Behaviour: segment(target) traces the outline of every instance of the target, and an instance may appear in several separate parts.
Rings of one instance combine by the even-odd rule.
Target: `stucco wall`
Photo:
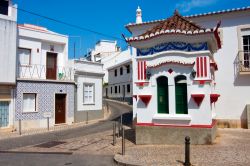
[[[215,61],[217,62],[219,70],[216,73],[216,87],[218,91],[221,96],[216,104],[216,109],[217,119],[226,120],[237,120],[239,125],[240,128],[240,123],[246,119],[246,113],[245,108],[247,104],[250,104],[250,86],[250,75],[240,75],[236,73],[235,66],[235,61],[239,50],[243,50],[242,46],[238,47],[239,43],[241,43],[242,37],[238,37],[237,30],[241,25],[246,25],[250,28],[250,12],[235,12],[228,14],[207,16],[205,17],[192,18],[193,21],[206,27],[214,27],[219,20],[223,21],[221,22],[222,37],[222,47],[215,55]]]
[[[0,84],[15,84],[16,82],[16,69],[15,71],[16,65],[16,49],[17,37],[16,39],[17,30],[16,25],[17,27],[16,21],[4,20],[0,18],[0,51],[0,67],[1,65],[0,74]]]
[[[77,89],[77,110],[78,112],[83,111],[101,110],[102,108],[102,77],[91,76],[87,75],[79,75],[76,77]],[[95,85],[94,86],[94,103],[92,104],[84,104],[83,101],[83,89],[84,83],[91,84]]]
[[[147,56],[142,58],[138,58],[133,59],[133,67],[134,71],[133,75],[134,81],[133,79],[134,84],[133,88],[134,94],[138,97],[133,99],[133,116],[137,118],[137,123],[148,123],[182,125],[211,125],[214,111],[213,107],[210,103],[210,94],[216,90],[211,86],[210,82],[206,82],[203,86],[197,81],[201,79],[196,76],[194,80],[191,76],[192,70],[197,70],[195,65],[188,66],[182,65],[173,65],[169,64],[160,66],[155,68],[147,69],[151,72],[151,76],[148,85],[143,86],[139,86],[134,83],[139,82],[149,81],[147,80],[138,80],[137,71],[138,70],[137,61],[146,61],[147,65],[158,64],[162,62],[169,61],[178,61],[188,63],[195,63],[197,55],[200,56],[206,56],[208,59],[210,55],[209,51],[186,52],[166,51],[151,56]],[[187,82],[187,91],[188,111],[188,115],[182,114],[176,114],[175,84],[174,78],[179,75],[183,75],[186,76]],[[158,114],[157,93],[157,83],[156,79],[161,76],[165,76],[168,78],[169,108],[169,114]],[[193,94],[204,94],[205,96],[200,106],[196,104],[191,96]],[[145,105],[138,95],[151,95],[151,99],[147,105]],[[201,78],[204,80],[211,80],[211,75],[209,71],[208,72],[207,77]],[[174,72],[167,72],[170,68]],[[207,66],[208,70],[211,67]]]

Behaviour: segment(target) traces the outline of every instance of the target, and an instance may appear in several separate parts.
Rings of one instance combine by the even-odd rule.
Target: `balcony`
[[[74,81],[74,72],[73,68],[62,67],[56,66],[58,67],[53,67],[44,65],[40,65],[36,64],[28,65],[19,64],[18,67],[18,74],[17,78],[20,79],[38,80],[65,81]]]
[[[242,74],[250,74],[250,52],[246,51],[239,51],[236,59],[236,69],[237,73]]]

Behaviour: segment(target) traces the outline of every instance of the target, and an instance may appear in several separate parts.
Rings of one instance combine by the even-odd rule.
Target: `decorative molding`
[[[200,107],[200,105],[203,100],[205,96],[204,94],[191,94],[191,96],[196,103],[198,107],[199,105]]]
[[[143,103],[147,106],[151,99],[152,95],[139,95],[139,97]]]
[[[188,63],[179,61],[175,61],[169,60],[171,61],[166,61],[158,63],[159,64],[151,65],[147,65],[148,68],[153,68],[160,67],[167,64],[180,65],[188,66],[192,66],[196,63],[195,62],[191,63]],[[170,74],[173,72],[169,72]]]
[[[165,43],[158,45],[154,46],[154,47],[142,49],[137,49],[137,56],[142,56],[151,55],[155,53],[166,51],[173,50],[186,51],[190,52],[191,51],[201,51],[208,50],[208,46],[206,42],[200,43],[196,43],[190,44],[192,43],[178,42],[167,42],[169,43]]]
[[[144,86],[149,84],[149,82],[136,82],[134,83],[138,86]]]
[[[219,94],[210,94],[210,100],[211,104],[217,102],[217,101],[220,96]]]

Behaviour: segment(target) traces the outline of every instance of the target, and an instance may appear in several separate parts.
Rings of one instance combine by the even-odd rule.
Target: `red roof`
[[[179,14],[178,11],[175,11],[173,16],[165,20],[160,22],[150,29],[148,30],[144,33],[140,35],[139,36],[126,38],[126,41],[129,42],[137,41],[146,40],[163,35],[169,34],[168,35],[172,34],[191,35],[196,35],[208,33],[214,33],[216,30],[216,35],[220,24],[218,24],[216,29],[215,30],[211,29],[207,29],[200,26],[190,21]],[[219,39],[219,35],[218,37],[217,41]]]
[[[205,30],[205,28],[200,27],[202,26],[197,25],[194,23],[188,20],[180,15],[176,9],[173,16],[161,22],[155,26],[151,29],[147,31],[141,35],[139,36],[144,36],[152,34],[155,34],[156,32],[160,32],[158,33],[168,30],[174,31],[172,30],[188,31],[186,32],[191,31],[193,33],[195,31]]]

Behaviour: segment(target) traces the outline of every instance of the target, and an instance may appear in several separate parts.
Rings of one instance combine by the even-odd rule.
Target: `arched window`
[[[169,102],[168,85],[168,78],[164,76],[160,76],[162,77],[157,78],[157,95],[158,109],[158,113],[163,114],[168,114],[169,112]]]
[[[178,75],[180,76],[175,77],[175,92],[176,108],[176,114],[188,114],[187,96],[187,81],[186,76],[182,75]]]

